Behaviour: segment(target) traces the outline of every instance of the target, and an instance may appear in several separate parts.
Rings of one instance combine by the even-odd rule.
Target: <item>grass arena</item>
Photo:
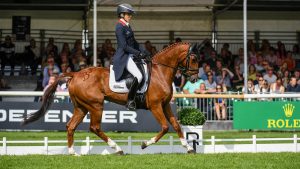
[[[196,0],[190,1],[174,0],[170,1],[136,0],[11,0],[0,1],[0,169],[22,169],[133,168],[210,168],[293,168],[300,168],[300,34],[300,1],[290,0]]]
[[[13,168],[14,169],[20,168],[24,169],[45,168],[90,168],[94,167],[105,168],[139,168],[143,167],[148,168],[172,168],[176,167],[183,168],[215,168],[215,167],[230,168],[298,168],[300,158],[299,153],[291,153],[283,152],[281,153],[227,153],[205,154],[187,154],[183,153],[161,154],[149,154],[137,155],[125,154],[124,156],[112,155],[83,155],[79,156],[61,155],[31,155],[15,156],[1,155],[1,164],[0,168],[7,169]],[[206,131],[204,134],[204,138],[209,138],[213,135],[217,138],[250,138],[254,133],[258,137],[270,138],[275,137],[292,137],[293,134],[299,134],[299,132],[251,132],[247,131],[243,132],[231,131]],[[0,132],[0,138],[6,136],[8,140],[41,140],[46,134],[50,139],[57,140],[65,140],[65,132]],[[132,136],[133,139],[146,139],[155,133],[113,132],[108,132],[108,135],[115,140],[123,139],[127,139],[128,136]],[[82,132],[77,132],[74,139],[78,140],[85,139],[86,136],[90,136],[93,139],[97,139],[92,133]],[[176,137],[176,133],[170,133],[165,136],[165,138],[172,136]],[[93,143],[96,145],[100,145],[102,143]],[[16,144],[20,146],[25,146],[22,144]],[[272,142],[268,142],[264,144],[271,143]],[[217,144],[223,144],[222,142]]]

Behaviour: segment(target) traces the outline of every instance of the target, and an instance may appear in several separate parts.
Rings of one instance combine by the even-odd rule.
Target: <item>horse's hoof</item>
[[[196,151],[192,149],[193,150],[188,150],[187,153],[190,154],[196,154]]]
[[[117,155],[124,155],[124,152],[122,150],[115,153]]]
[[[73,153],[69,155],[74,156],[78,157],[82,155],[75,153]]]
[[[142,141],[141,149],[145,149],[147,146],[145,140],[143,143]]]

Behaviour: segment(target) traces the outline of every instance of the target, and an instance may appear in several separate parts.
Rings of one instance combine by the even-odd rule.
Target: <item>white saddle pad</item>
[[[126,85],[126,81],[124,80],[116,81],[115,78],[115,74],[113,70],[113,65],[110,65],[110,69],[109,84],[110,89],[114,92],[119,93],[128,93],[129,91],[129,90]],[[143,93],[147,90],[149,77],[148,76],[147,65],[145,64],[143,64],[145,72],[144,83],[141,89],[136,92],[139,93]]]

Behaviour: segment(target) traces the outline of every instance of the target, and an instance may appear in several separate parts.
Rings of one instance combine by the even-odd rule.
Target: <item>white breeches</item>
[[[142,79],[142,74],[135,63],[132,58],[132,55],[129,55],[128,60],[126,66],[126,68],[130,74],[131,73],[134,77],[136,77],[138,81],[138,83],[141,83]]]

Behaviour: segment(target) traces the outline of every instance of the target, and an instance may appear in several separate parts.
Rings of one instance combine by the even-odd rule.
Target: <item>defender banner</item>
[[[252,101],[254,102],[234,102],[234,129],[258,129],[277,130],[296,129],[300,129],[300,102],[275,101],[273,102],[261,101],[263,102]]]
[[[66,125],[69,120],[72,116],[73,110],[73,105],[70,103],[53,103],[50,108],[47,114],[43,117],[37,121],[32,123],[25,126],[21,126],[21,122],[24,114],[29,114],[39,109],[42,103],[32,102],[0,102],[0,130],[6,129],[21,130],[66,130]],[[123,106],[112,103],[105,103],[104,106],[104,111],[102,117],[102,122],[101,126],[104,131],[161,131],[161,126],[157,122],[152,114],[149,110],[145,110],[129,111]],[[89,114],[87,114],[82,123],[78,126],[77,130],[89,130],[90,118]],[[171,105],[173,111],[176,117],[176,103]]]

